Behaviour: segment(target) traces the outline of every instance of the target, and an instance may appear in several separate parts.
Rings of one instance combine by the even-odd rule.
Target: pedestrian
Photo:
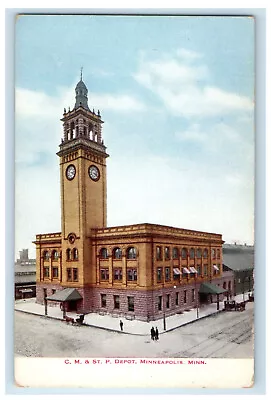
[[[153,326],[151,329],[151,339],[154,340],[155,338],[155,330]]]
[[[155,333],[155,340],[159,340],[159,334],[158,329],[156,326]]]
[[[122,332],[123,330],[123,323],[121,319],[120,321],[120,328]]]

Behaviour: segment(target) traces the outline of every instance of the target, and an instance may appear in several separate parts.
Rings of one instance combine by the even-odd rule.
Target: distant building
[[[248,292],[252,292],[254,287],[254,246],[243,245],[235,244],[223,244],[223,271],[233,271],[234,275],[234,295],[243,293]]]
[[[36,297],[36,259],[28,259],[28,249],[24,249],[18,253],[20,253],[20,257],[15,263],[15,275],[14,279],[15,299],[23,299],[32,297]]]

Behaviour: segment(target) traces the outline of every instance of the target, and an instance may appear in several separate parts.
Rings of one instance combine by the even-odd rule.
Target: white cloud
[[[195,117],[209,117],[241,112],[251,112],[253,109],[253,102],[248,98],[233,92],[229,92],[213,86],[208,83],[210,76],[210,72],[206,65],[193,62],[187,62],[187,56],[180,59],[176,57],[163,56],[159,59],[153,60],[148,60],[144,57],[141,57],[138,70],[134,75],[136,81],[150,90],[158,96],[169,112],[175,115],[188,118]],[[198,61],[199,57],[194,56],[188,60]],[[179,53],[189,55],[183,50],[179,50]]]

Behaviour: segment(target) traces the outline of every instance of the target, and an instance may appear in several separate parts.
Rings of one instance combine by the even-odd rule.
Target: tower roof
[[[80,80],[77,84],[75,89],[76,97],[76,102],[74,107],[75,109],[81,107],[85,108],[86,110],[90,111],[88,105],[88,90],[85,84],[82,79],[82,67],[81,69],[81,73]]]

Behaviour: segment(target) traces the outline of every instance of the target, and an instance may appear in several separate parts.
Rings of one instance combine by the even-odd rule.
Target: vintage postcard
[[[254,18],[237,16],[39,15],[17,15],[15,30],[15,103],[15,188],[16,200],[15,223],[15,281],[14,382],[18,387],[39,388],[220,388],[252,388],[254,381],[254,57]]]

